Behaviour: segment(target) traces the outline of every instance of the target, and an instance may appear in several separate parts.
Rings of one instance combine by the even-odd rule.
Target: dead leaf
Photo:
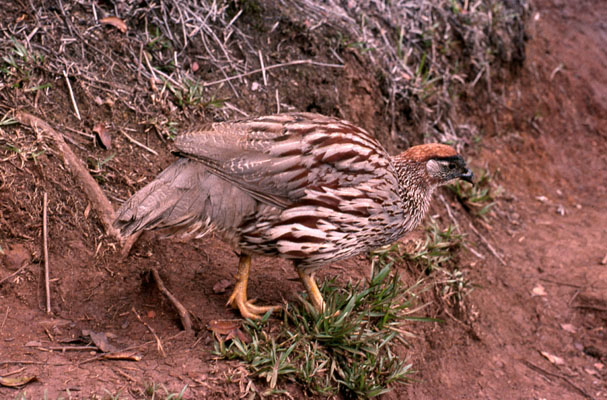
[[[562,365],[564,364],[564,360],[560,357],[549,353],[548,352],[540,351],[540,354],[546,358],[547,360],[556,365]]]
[[[221,294],[226,292],[227,288],[228,288],[232,285],[231,281],[230,281],[226,279],[220,279],[213,287],[213,292],[216,294]]]
[[[111,135],[109,134],[106,126],[102,123],[97,123],[93,129],[93,132],[96,133],[97,140],[100,145],[105,149],[111,149],[112,143]]]
[[[241,331],[240,328],[242,325],[242,320],[211,320],[208,327],[214,334],[219,341],[226,341],[238,338],[241,342],[248,343],[251,339]],[[221,335],[226,335],[225,340]]]
[[[560,324],[561,328],[566,331],[572,333],[576,333],[576,328],[571,324]]]
[[[598,374],[599,373],[595,370],[590,368],[584,368],[585,372],[589,374],[590,375],[597,376]]]
[[[23,375],[25,376],[17,377],[0,377],[0,384],[1,386],[10,387],[18,387],[23,386],[27,384],[36,380],[37,380],[37,377],[33,375]]]
[[[604,367],[605,366],[601,363],[596,363],[592,365],[598,370],[601,371]]]
[[[104,353],[116,352],[117,348],[109,343],[108,339],[105,333],[102,332],[100,333],[88,330],[83,330],[82,333],[84,337],[90,337],[92,341],[99,350]]]
[[[149,310],[147,313],[147,317],[151,319],[155,318],[156,316],[156,314],[154,310]]]
[[[139,361],[143,358],[140,354],[129,352],[114,352],[112,353],[108,353],[103,355],[103,359],[116,360]]]
[[[535,286],[532,291],[532,297],[535,296],[546,296],[547,294],[544,287],[540,284],[539,284]]]
[[[124,21],[123,21],[119,18],[114,16],[110,16],[102,19],[98,22],[105,24],[112,25],[123,33],[127,33],[127,26]]]
[[[38,341],[30,341],[25,344],[25,347],[41,347],[42,345],[42,343]]]

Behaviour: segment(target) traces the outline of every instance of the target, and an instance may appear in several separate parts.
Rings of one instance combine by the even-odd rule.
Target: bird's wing
[[[372,178],[377,172],[377,168],[386,169],[390,167],[390,159],[378,142],[363,130],[344,121],[314,114],[301,113],[297,114],[283,114],[236,122],[212,124],[208,129],[189,132],[177,138],[175,144],[180,154],[185,157],[198,160],[217,175],[239,187],[261,201],[284,208],[303,198],[308,190],[352,187]]]

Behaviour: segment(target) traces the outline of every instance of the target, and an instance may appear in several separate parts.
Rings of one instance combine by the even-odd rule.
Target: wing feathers
[[[213,124],[207,129],[187,133],[177,138],[175,144],[181,155],[199,161],[217,175],[248,193],[254,198],[268,204],[284,208],[302,198],[308,188],[339,185],[345,187],[361,182],[370,168],[365,162],[375,154],[380,161],[390,159],[377,141],[364,131],[344,121],[314,114],[299,113],[295,114],[284,114],[237,122]]]

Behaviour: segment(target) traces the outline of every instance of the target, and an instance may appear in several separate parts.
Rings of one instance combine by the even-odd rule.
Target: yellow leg
[[[296,268],[301,281],[303,284],[315,309],[320,313],[325,310],[325,303],[318,287],[315,281],[313,272],[312,274],[308,273],[305,269]]]
[[[247,287],[250,269],[251,257],[247,255],[240,255],[238,270],[236,277],[237,281],[233,291],[226,304],[239,309],[242,317],[252,319],[259,319],[268,311],[274,311],[280,309],[280,306],[257,306],[253,304],[254,300],[247,300]]]

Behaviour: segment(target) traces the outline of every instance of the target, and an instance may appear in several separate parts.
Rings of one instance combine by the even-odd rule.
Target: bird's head
[[[432,186],[438,186],[443,185],[455,179],[461,179],[473,183],[473,173],[467,166],[463,158],[457,153],[453,147],[447,145],[435,143],[412,146],[402,154],[402,157],[423,166]]]

